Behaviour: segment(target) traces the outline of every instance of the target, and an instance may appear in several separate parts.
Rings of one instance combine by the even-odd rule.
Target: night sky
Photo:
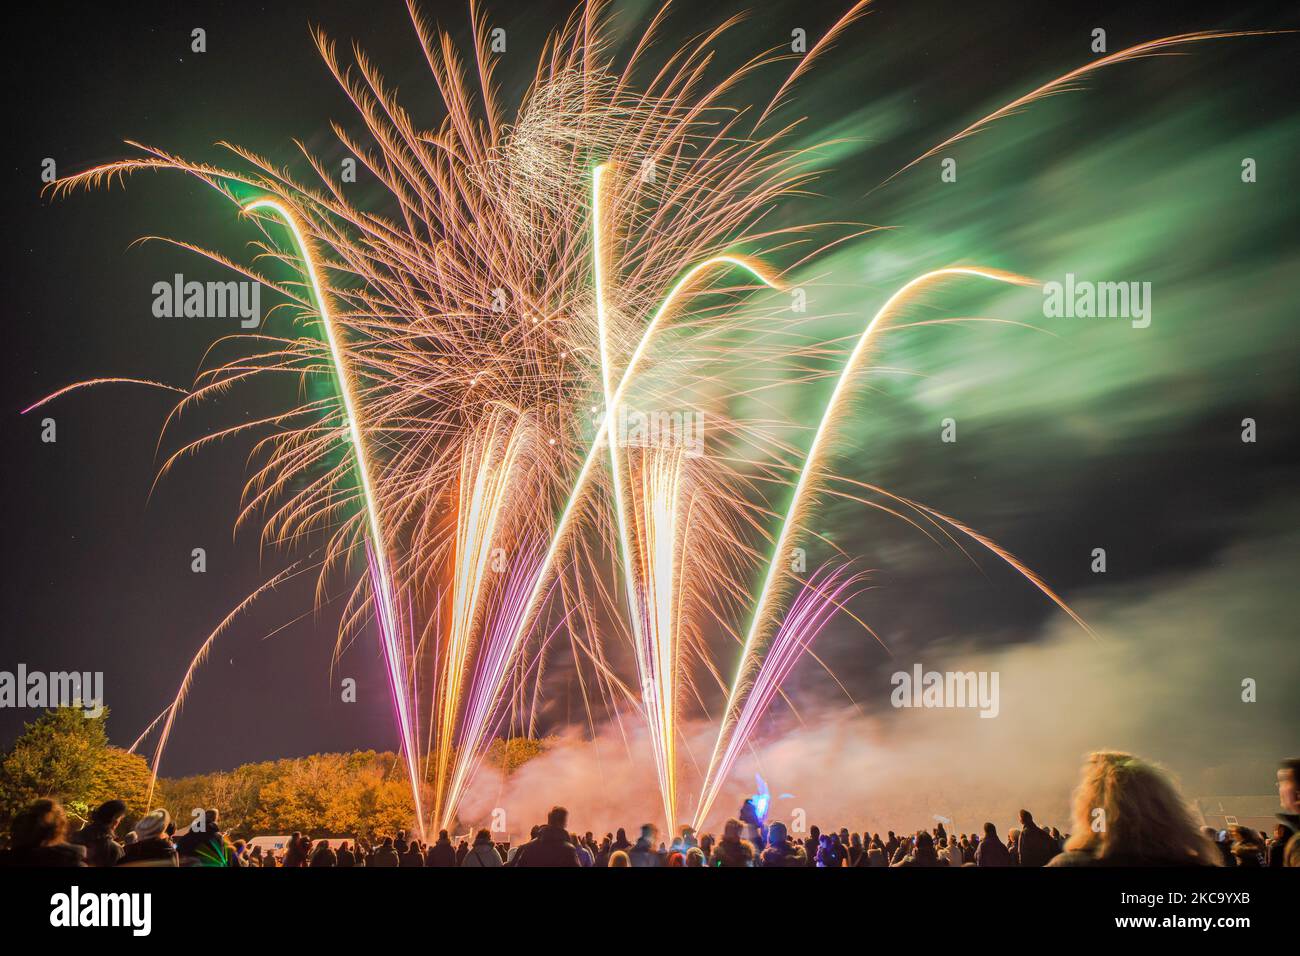
[[[925,379],[886,378],[859,409],[839,468],[957,516],[1009,548],[1065,596],[1118,632],[1128,610],[1181,594],[1189,621],[1214,619],[1194,603],[1216,571],[1236,575],[1233,592],[1256,616],[1215,620],[1220,650],[1242,666],[1222,675],[1225,701],[1245,674],[1274,680],[1256,718],[1211,743],[1243,754],[1234,783],[1295,746],[1297,635],[1287,585],[1300,569],[1294,493],[1300,473],[1297,180],[1300,164],[1294,37],[1241,38],[1121,68],[960,145],[961,192],[939,193],[936,168],[865,195],[913,156],[1003,102],[1087,60],[1090,29],[1105,26],[1111,49],[1182,30],[1297,27],[1288,5],[1150,11],[1132,5],[881,3],[798,90],[795,110],[810,116],[808,137],[857,136],[861,141],[828,154],[817,215],[904,226],[895,234],[864,240],[823,263],[829,312],[861,316],[908,275],[962,258],[1052,279],[1067,271],[1154,279],[1157,315],[1147,338],[1121,324],[1052,330],[1058,338],[1010,332],[944,331],[939,345],[902,333],[879,364],[910,367]],[[150,313],[153,283],[182,271],[188,279],[219,279],[223,271],[184,251],[134,239],[157,233],[241,254],[250,235],[223,198],[176,174],[138,174],[128,185],[54,201],[40,196],[42,159],[55,158],[60,176],[127,154],[128,138],[215,162],[223,138],[287,163],[296,138],[331,159],[342,155],[327,125],[352,113],[310,42],[309,24],[366,48],[415,113],[436,107],[403,4],[156,4],[90,10],[50,3],[11,36],[3,402],[6,562],[1,669],[104,671],[111,739],[124,747],[169,701],[196,645],[235,604],[284,564],[282,555],[259,556],[255,531],[231,538],[250,444],[236,441],[184,462],[153,488],[168,394],[124,385],[73,394],[42,410],[57,420],[58,443],[40,442],[40,419],[17,411],[65,383],[114,374],[188,384],[208,344],[233,328],[217,319],[158,319]],[[313,612],[311,581],[262,602],[218,643],[180,717],[162,769],[171,776],[314,752],[396,746],[381,659],[365,634],[331,666],[338,604]],[[860,632],[838,624],[819,649],[868,710],[882,698],[889,671],[918,661],[1066,639],[1059,613],[1006,570],[931,546],[906,527],[837,502],[818,528],[879,572],[859,607],[895,654],[891,659]],[[535,52],[566,3],[493,4],[512,41],[499,75],[509,95],[531,76]],[[841,7],[765,3],[728,42],[747,56],[803,25],[816,37]],[[1034,292],[940,299],[947,315],[995,315],[1044,325]],[[817,667],[800,667],[789,685],[795,698],[826,701],[836,692]],[[734,9],[724,2],[670,21],[668,37],[698,32]],[[434,19],[464,35],[463,6],[425,4]],[[0,745],[8,745],[33,712],[1,710]],[[187,429],[258,412],[216,406]],[[938,443],[938,420],[952,414],[960,424],[956,446]],[[1257,155],[1261,181],[1242,186],[1239,161]],[[360,704],[339,702],[340,677],[357,678]],[[561,666],[549,721],[568,713]],[[1109,552],[1104,582],[1088,569],[1095,546]],[[190,29],[207,29],[208,53],[190,53]],[[1240,442],[1242,418],[1259,421],[1259,442]],[[207,574],[190,572],[192,548],[207,549]],[[1102,702],[1081,700],[1061,720],[1074,720]],[[1219,669],[1198,642],[1186,654]],[[848,335],[858,320],[846,318],[831,333]],[[1212,738],[1220,722],[1188,730]]]

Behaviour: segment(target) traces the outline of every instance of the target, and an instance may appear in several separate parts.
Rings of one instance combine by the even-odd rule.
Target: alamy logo
[[[621,405],[617,411],[615,424],[616,438],[619,447],[670,449],[680,449],[685,457],[695,458],[703,455],[704,437],[704,413],[697,411],[689,412],[656,410],[648,412],[630,411]]]
[[[1097,282],[1075,278],[1074,273],[1067,273],[1064,283],[1052,281],[1043,285],[1044,302],[1043,307],[1044,316],[1050,318],[1129,318],[1133,328],[1146,328],[1151,324],[1152,314],[1151,282]]]
[[[241,328],[254,328],[260,324],[260,283],[248,280],[210,281],[186,281],[180,273],[174,275],[173,282],[159,281],[153,285],[153,316],[161,318],[239,318]]]
[[[75,884],[68,893],[56,893],[51,898],[50,925],[56,927],[130,927],[134,936],[148,936],[151,931],[151,894],[146,892],[97,893],[93,892],[82,893]]]
[[[986,671],[952,672],[924,671],[922,664],[916,663],[911,672],[903,671],[895,672],[890,679],[894,689],[891,694],[891,705],[896,708],[979,708],[981,718],[995,718],[999,712],[999,673]]]
[[[19,663],[16,672],[0,671],[0,707],[16,708],[21,707],[38,709],[75,707],[81,709],[87,718],[98,718],[103,712],[103,672],[52,672],[28,671],[26,665]]]

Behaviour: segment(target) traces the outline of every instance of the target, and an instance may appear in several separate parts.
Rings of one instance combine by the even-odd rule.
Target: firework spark
[[[480,602],[485,590],[499,528],[515,484],[513,479],[516,464],[529,432],[513,409],[499,409],[490,414],[482,430],[463,445],[456,542],[456,572],[453,577],[451,600],[451,621],[445,645],[435,749],[436,771],[435,795],[440,798],[447,790],[464,684],[469,672]],[[441,827],[446,825],[440,802],[434,808]],[[475,735],[478,728],[468,728],[467,735]]]
[[[742,706],[734,720],[734,732],[727,737],[725,746],[705,784],[711,788],[702,798],[695,820],[696,827],[706,818],[721,782],[727,779],[737,758],[750,741],[759,721],[773,701],[786,677],[838,609],[849,600],[853,588],[866,577],[862,573],[851,574],[843,568],[823,569],[811,574],[802,585],[784,617],[750,684]]]
[[[370,466],[356,407],[351,373],[343,357],[342,347],[308,242],[293,214],[281,203],[265,198],[246,203],[241,210],[249,215],[265,209],[280,218],[289,231],[299,252],[329,349],[333,375],[341,397],[350,447],[365,510],[369,534],[366,544],[366,554],[372,584],[373,602],[395,705],[403,751],[412,777],[412,790],[420,831],[424,836],[424,820],[415,768],[416,748],[409,704],[405,657],[402,648],[383,530],[370,475]]]

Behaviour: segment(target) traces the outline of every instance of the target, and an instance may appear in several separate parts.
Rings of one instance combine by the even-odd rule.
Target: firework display
[[[712,51],[740,17],[713,24],[680,50],[656,45],[667,7],[652,12],[630,53],[614,47],[606,4],[588,0],[547,41],[516,111],[506,104],[484,12],[474,7],[468,52],[411,5],[410,18],[445,113],[431,127],[406,110],[375,62],[359,51],[347,66],[323,31],[314,35],[322,58],[355,107],[368,139],[336,124],[336,137],[384,189],[381,201],[356,200],[312,149],[301,146],[311,182],[235,144],[229,169],[135,143],[138,154],[59,179],[48,191],[57,198],[150,171],[179,171],[219,192],[255,243],[251,260],[187,241],[166,239],[276,293],[287,307],[213,346],[188,386],[117,375],[67,385],[24,410],[77,399],[80,386],[157,388],[181,393],[163,426],[164,443],[181,417],[214,400],[247,413],[167,452],[158,472],[242,435],[255,440],[236,524],[256,528],[261,546],[288,561],[202,640],[174,697],[134,744],[150,748],[155,778],[185,699],[213,645],[261,597],[293,579],[314,576],[320,601],[340,583],[349,590],[337,631],[337,651],[358,640],[379,642],[419,834],[453,827],[493,740],[533,728],[551,654],[572,658],[588,724],[634,720],[644,727],[665,826],[718,824],[716,803],[792,672],[836,614],[876,638],[849,606],[869,574],[811,527],[828,500],[878,509],[937,539],[990,555],[1091,638],[1091,627],[1032,567],[962,520],[869,480],[869,473],[836,454],[843,427],[859,405],[887,332],[967,318],[915,315],[930,294],[948,286],[1035,287],[1035,279],[967,261],[920,272],[887,294],[866,299],[851,336],[829,338],[788,303],[794,277],[874,226],[800,221],[789,203],[817,182],[822,143],[805,146],[794,90],[866,12],[867,0],[852,5],[796,59],[775,46],[719,78]],[[1109,66],[1239,34],[1198,31],[1139,43],[1066,72],[923,151],[895,177],[996,122]],[[796,386],[825,396],[811,420],[787,422],[769,396]],[[294,383],[297,405],[240,404],[270,379]],[[708,752],[688,754],[682,727],[688,713],[712,722]],[[776,75],[757,107],[736,95]],[[821,544],[826,554],[810,566],[795,556]]]

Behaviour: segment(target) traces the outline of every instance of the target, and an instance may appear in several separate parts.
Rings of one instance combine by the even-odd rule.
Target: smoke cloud
[[[790,821],[801,809],[808,825],[884,831],[931,827],[939,815],[965,833],[990,819],[1004,833],[1024,806],[1042,823],[1068,829],[1070,797],[1085,753],[1099,749],[1125,749],[1161,763],[1175,775],[1186,797],[1270,793],[1276,760],[1300,749],[1294,733],[1300,672],[1291,623],[1292,562],[1300,534],[1267,533],[1225,550],[1205,569],[1137,587],[1102,587],[1078,608],[1102,636],[1097,642],[1067,624],[1055,623],[1033,643],[988,650],[935,645],[920,660],[927,670],[998,671],[1001,710],[995,719],[981,719],[977,709],[892,709],[887,675],[851,708],[800,707],[800,721],[777,717],[786,727],[768,735],[738,763],[705,828],[716,832],[754,789],[754,773],[762,773],[774,797],[769,818]],[[495,808],[503,810],[513,839],[521,839],[555,802],[570,808],[572,829],[603,832],[664,820],[649,749],[641,729],[626,719],[623,728],[604,726],[592,741],[574,731],[508,777],[485,770],[463,802],[462,819],[484,825]],[[688,819],[699,791],[698,767],[711,753],[713,725],[701,721],[686,726],[680,818]],[[895,659],[896,670],[909,670],[916,661]]]

